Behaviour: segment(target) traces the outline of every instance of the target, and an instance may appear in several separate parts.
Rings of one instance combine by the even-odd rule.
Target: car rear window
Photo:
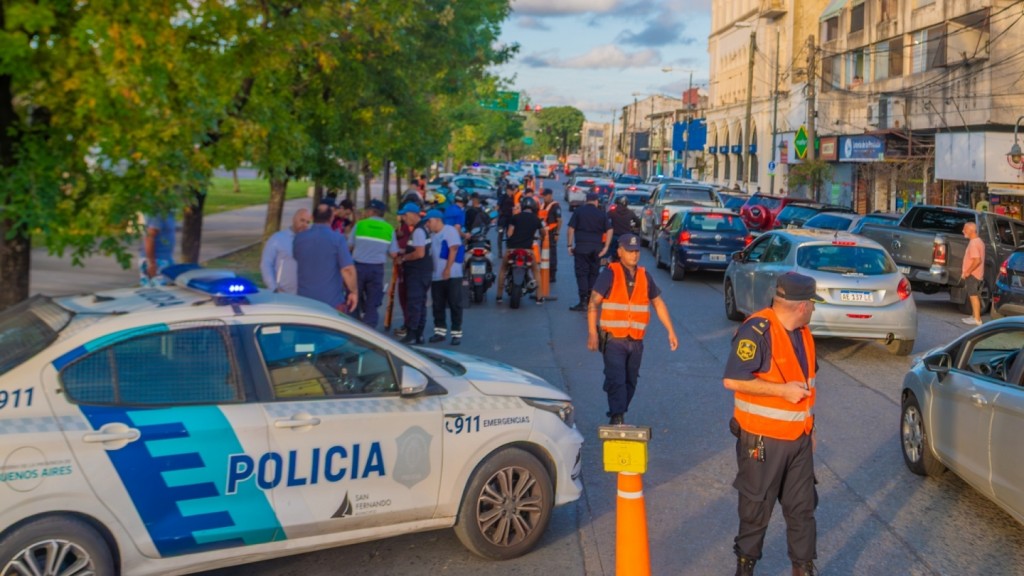
[[[745,227],[739,215],[711,213],[713,214],[690,214],[685,224],[685,228],[692,231],[719,232],[745,232]]]
[[[805,220],[819,213],[820,209],[813,206],[790,204],[783,208],[780,212],[778,218],[780,220],[796,220],[801,219]]]
[[[628,205],[641,205],[646,204],[648,194],[637,194],[628,193],[624,194],[618,194],[617,197],[626,197]]]
[[[0,313],[0,374],[6,373],[45,349],[57,339],[61,331],[69,324],[73,317],[73,313],[61,307],[45,296],[36,296]]]
[[[825,229],[830,230],[848,230],[853,218],[849,218],[825,213],[816,215],[805,222],[804,227],[809,228]]]
[[[623,175],[615,179],[615,182],[619,183],[630,184],[639,184],[643,183],[643,179],[637,176],[627,175]]]
[[[842,274],[857,274],[869,276],[888,274],[896,271],[895,265],[884,250],[866,246],[830,244],[826,245],[807,245],[799,248],[797,254],[797,265],[810,270]]]
[[[663,197],[664,201],[677,202],[687,202],[700,203],[705,205],[710,202],[717,205],[717,200],[712,189],[708,188],[670,186],[665,189]]]
[[[752,196],[745,204],[749,206],[763,206],[771,210],[777,209],[781,204],[781,199],[772,197],[762,196]]]
[[[964,224],[968,222],[975,222],[974,214],[951,211],[926,209],[917,211],[912,227],[934,231],[954,233],[958,234],[962,232]]]

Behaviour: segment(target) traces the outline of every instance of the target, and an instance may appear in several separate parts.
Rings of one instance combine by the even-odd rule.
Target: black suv
[[[855,213],[852,209],[839,205],[826,204],[814,202],[807,202],[801,201],[788,204],[781,209],[775,219],[774,228],[800,228],[810,218],[820,213],[827,212],[834,212]]]

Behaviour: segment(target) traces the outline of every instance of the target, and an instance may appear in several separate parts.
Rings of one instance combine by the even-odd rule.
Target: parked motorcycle
[[[519,307],[523,296],[534,292],[538,285],[533,277],[532,270],[534,255],[531,250],[521,249],[508,249],[505,254],[504,263],[506,267],[505,282],[506,286],[498,287],[508,294],[510,307],[514,309]]]
[[[491,242],[487,237],[487,229],[477,228],[471,232],[471,236],[466,243],[466,259],[464,265],[464,286],[466,287],[470,302],[475,303],[481,303],[485,300],[486,292],[494,282],[495,278],[490,257],[491,251]]]

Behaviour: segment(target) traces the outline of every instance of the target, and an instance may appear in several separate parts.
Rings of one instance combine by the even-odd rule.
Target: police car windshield
[[[71,312],[61,307],[45,296],[36,296],[7,310],[0,314],[0,374],[4,374],[44,350],[58,338],[59,334],[70,322],[73,316]]]

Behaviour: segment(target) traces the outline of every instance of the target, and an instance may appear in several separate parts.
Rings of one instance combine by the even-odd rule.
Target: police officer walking
[[[608,398],[610,425],[622,424],[636,389],[643,352],[643,341],[652,306],[668,333],[669,346],[672,351],[677,349],[678,343],[667,307],[660,295],[661,291],[644,267],[638,266],[641,242],[636,235],[626,234],[620,238],[618,250],[619,261],[608,266],[597,278],[589,302],[588,313],[588,349],[602,351],[605,377],[604,388]]]
[[[406,343],[423,344],[424,340],[422,334],[425,326],[427,297],[431,286],[433,267],[428,236],[425,226],[426,222],[421,218],[420,209],[414,202],[406,203],[397,213],[412,230],[405,252],[398,257],[403,269],[403,281],[406,285],[407,293],[407,302],[405,324],[407,331],[401,342]]]
[[[600,195],[591,192],[586,194],[586,203],[575,210],[569,221],[567,239],[568,251],[574,258],[575,269],[579,298],[579,303],[569,308],[573,311],[583,311],[587,309],[587,304],[600,269],[600,259],[608,253],[612,234],[612,226],[607,214],[598,207]]]
[[[723,380],[725,388],[734,391],[734,415],[729,427],[737,438],[736,451],[738,472],[733,485],[739,493],[739,530],[734,542],[734,551],[737,556],[737,576],[752,576],[755,563],[761,558],[764,539],[776,499],[781,503],[787,526],[788,550],[794,576],[815,575],[816,541],[815,510],[817,503],[813,462],[813,448],[816,360],[815,345],[808,326],[815,303],[824,301],[816,295],[816,284],[813,278],[792,272],[779,276],[772,306],[752,315],[735,333]]]
[[[618,196],[615,200],[613,206],[609,209],[608,214],[612,224],[612,237],[610,258],[614,260],[616,256],[619,239],[622,235],[633,233],[640,228],[641,223],[639,217],[628,207],[628,198],[625,196]]]
[[[542,199],[538,213],[538,215],[545,227],[549,236],[549,282],[556,282],[557,274],[557,247],[560,230],[561,220],[561,208],[558,202],[553,199],[553,191],[549,188],[544,188],[542,194]]]
[[[382,216],[387,211],[387,207],[381,200],[373,199],[367,208],[365,217],[357,221],[353,229],[352,248],[352,257],[355,262],[360,306],[358,317],[367,325],[376,329],[379,315],[378,310],[382,302],[384,291],[384,266],[389,255],[393,257],[397,255],[399,250],[395,230]]]

